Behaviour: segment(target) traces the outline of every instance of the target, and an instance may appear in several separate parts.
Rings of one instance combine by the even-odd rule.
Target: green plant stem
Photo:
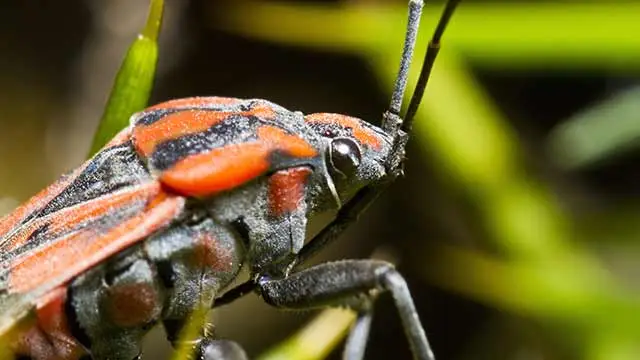
[[[161,27],[164,1],[160,0],[151,0],[150,5],[148,19],[143,31],[134,41],[130,47],[117,74],[102,117],[94,137],[90,151],[91,156],[101,149],[108,141],[122,129],[127,126],[131,115],[143,109],[147,106],[153,84],[158,57],[157,37]]]

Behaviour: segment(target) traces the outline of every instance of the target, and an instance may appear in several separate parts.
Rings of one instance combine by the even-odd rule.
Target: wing
[[[150,176],[129,142],[114,142],[80,168],[43,191],[0,222],[0,227],[3,231],[0,235],[0,335],[8,334],[36,309],[46,306],[51,292],[65,285],[76,276],[122,250],[144,239],[154,232],[168,225],[181,214],[185,201],[183,197],[172,195],[163,191],[159,182]]]
[[[154,232],[168,225],[181,214],[186,200],[182,197],[170,195],[163,192],[157,182],[149,182],[89,201],[47,216],[44,221],[60,222],[52,226],[42,236],[46,240],[30,250],[2,262],[3,266],[0,285],[0,335],[16,325],[34,309],[45,306],[47,294],[70,281],[76,276],[122,250],[144,239]],[[60,225],[68,218],[75,221],[75,214],[90,214],[91,218],[78,226],[73,225],[59,233]]]
[[[319,137],[306,126],[302,113],[292,112],[265,100],[243,100],[223,98],[193,98],[170,102],[168,106],[159,105],[138,115],[133,121],[131,137],[136,150],[146,161],[151,171],[156,174],[162,183],[178,193],[190,196],[210,196],[233,189],[263,175],[282,169],[303,165],[320,166]]]
[[[135,153],[131,149],[129,138],[130,129],[126,128],[117,135],[105,148],[72,172],[63,176],[57,181],[34,196],[29,200],[9,214],[0,219],[0,254],[2,254],[2,243],[19,227],[30,220],[39,216],[43,210],[49,212],[107,193],[118,187],[134,184],[139,181],[135,178],[143,177],[147,172],[140,166],[136,166]],[[131,171],[124,171],[124,166],[129,166]],[[119,174],[114,177],[116,170]],[[95,183],[93,187],[87,185]]]

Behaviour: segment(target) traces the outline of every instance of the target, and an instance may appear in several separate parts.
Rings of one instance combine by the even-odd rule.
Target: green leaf
[[[338,309],[328,309],[321,313],[304,328],[277,346],[259,357],[259,360],[320,360],[325,358],[337,344],[341,341],[348,331],[356,316],[354,312],[350,310]]]
[[[474,78],[464,61],[470,58],[477,63],[496,68],[529,68],[536,66],[577,69],[581,68],[640,69],[640,24],[637,20],[640,4],[609,2],[518,2],[514,3],[463,3],[448,28],[422,105],[417,114],[413,134],[423,155],[436,160],[441,174],[470,198],[492,241],[504,258],[493,258],[459,249],[444,249],[428,267],[421,260],[414,263],[432,282],[500,308],[539,318],[559,320],[575,329],[583,345],[615,328],[618,334],[638,334],[638,295],[620,283],[576,237],[571,218],[549,187],[530,173],[522,157],[518,138],[491,99]],[[216,23],[244,35],[275,42],[357,53],[369,61],[385,88],[391,89],[397,70],[401,44],[407,7],[342,6],[291,6],[252,2],[237,5]],[[438,12],[427,6],[420,39],[425,40],[433,27]],[[277,348],[286,354],[298,354],[289,339]],[[424,41],[417,47],[416,54],[424,53]],[[606,344],[601,353],[606,353],[614,345]],[[624,353],[616,359],[634,359]],[[409,88],[416,82],[414,72]]]
[[[452,19],[445,36],[446,46],[456,50],[465,58],[472,59],[474,63],[493,68],[529,69],[533,66],[563,69],[582,69],[605,68],[617,71],[640,68],[640,22],[637,17],[640,12],[640,3],[608,1],[582,2],[462,2]],[[236,3],[211,23],[244,35],[275,42],[342,51],[372,51],[390,41],[401,42],[403,27],[396,24],[406,22],[406,6],[376,6],[372,5],[330,6],[311,5],[295,6],[266,2],[249,1]],[[424,12],[421,38],[426,38],[437,21],[441,8],[427,3]]]
[[[636,87],[629,90],[620,92],[611,98],[577,114],[552,130],[548,142],[548,147],[553,159],[561,166],[568,169],[573,169],[586,167],[628,151],[634,150],[640,147],[640,87]]]
[[[153,84],[158,57],[158,49],[157,40],[162,21],[164,0],[151,0],[147,22],[142,32],[134,41],[128,51],[118,72],[97,131],[94,137],[90,152],[90,157],[101,149],[111,138],[128,125],[129,117],[136,112],[142,110],[147,106]]]

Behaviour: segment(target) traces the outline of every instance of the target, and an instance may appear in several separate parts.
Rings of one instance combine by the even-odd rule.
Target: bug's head
[[[391,151],[393,138],[379,128],[360,119],[338,114],[320,113],[305,115],[305,123],[319,135],[324,143],[322,158],[326,168],[327,183],[333,193],[333,198],[331,202],[340,204],[352,196],[356,191],[369,184],[384,178],[387,174],[386,164]]]

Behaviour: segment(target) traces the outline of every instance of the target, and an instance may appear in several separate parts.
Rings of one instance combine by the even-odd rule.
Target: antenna
[[[406,32],[398,75],[397,75],[391,99],[391,103],[388,111],[396,116],[400,114],[403,98],[407,83],[409,70],[411,64],[421,17],[422,11],[424,4],[422,0],[411,0],[409,4],[409,12]]]
[[[389,111],[392,115],[399,116],[401,109],[408,79],[409,70],[413,57],[418,30],[424,2],[421,0],[411,0],[409,4],[409,11],[407,27],[399,69],[395,82],[390,104]],[[412,122],[425,90],[434,63],[440,47],[440,42],[446,26],[460,0],[449,0],[446,4],[443,14],[440,19],[432,38],[429,43],[418,81],[410,102],[402,127],[405,132],[410,132],[412,126]],[[383,124],[384,129],[394,128]]]
[[[411,131],[414,118],[423,96],[425,90],[434,64],[440,48],[440,41],[447,25],[455,9],[460,0],[451,0],[446,3],[444,11],[439,21],[433,36],[428,45],[423,63],[417,84],[413,94],[401,129],[408,133]]]
[[[409,14],[407,28],[399,71],[396,78],[390,106],[388,111],[384,113],[382,128],[393,136],[397,146],[389,165],[393,169],[401,168],[401,163],[404,158],[404,147],[408,136],[399,136],[398,127],[401,123],[400,113],[408,78],[408,73],[413,55],[422,9],[424,4],[422,0],[411,0],[409,4]],[[375,199],[401,172],[392,172],[385,181],[365,187],[356,193],[353,198],[341,207],[336,218],[304,246],[292,261],[289,270],[294,270],[327,244],[334,240],[352,223],[356,221],[358,217]],[[425,89],[429,75],[438,52],[441,37],[448,21],[460,0],[449,0],[427,50],[419,79],[407,112],[406,119],[402,125],[402,130],[410,131],[412,121]],[[256,279],[252,279],[228,291],[216,300],[212,306],[222,306],[254,290],[257,286]],[[425,338],[426,350],[430,354]]]

